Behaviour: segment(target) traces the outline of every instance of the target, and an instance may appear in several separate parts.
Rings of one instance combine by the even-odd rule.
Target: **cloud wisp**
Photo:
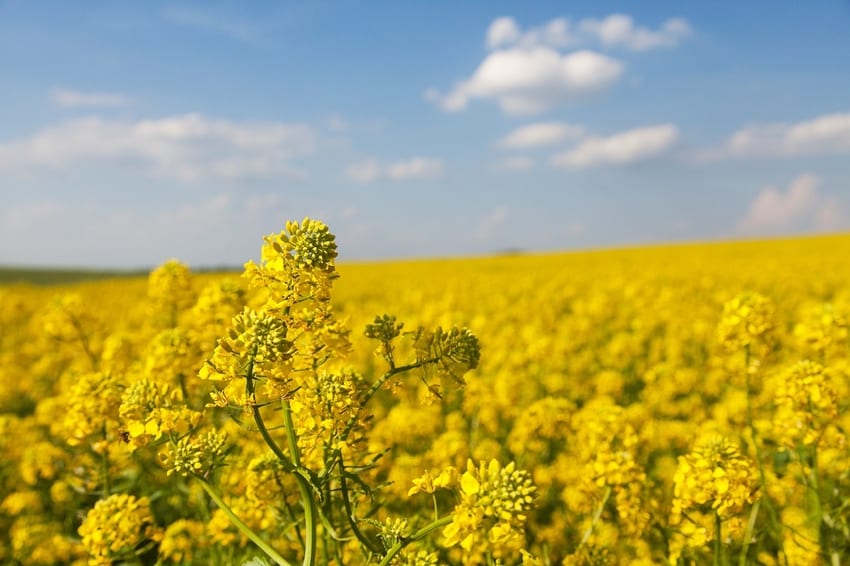
[[[496,142],[496,147],[500,149],[511,150],[528,149],[549,146],[580,138],[585,134],[585,129],[581,126],[559,122],[540,122],[523,126],[515,129]]]
[[[679,138],[679,131],[677,126],[668,123],[622,131],[606,137],[588,137],[573,148],[553,156],[551,162],[555,168],[580,169],[609,165],[623,166],[658,158],[668,153],[675,145]]]
[[[68,121],[42,130],[28,137],[0,144],[0,171],[35,173],[79,168],[88,164],[109,165],[183,182],[207,180],[239,180],[249,178],[302,178],[306,175],[292,166],[292,159],[314,152],[316,134],[310,126],[269,122],[239,122],[207,118],[197,113],[171,117],[130,122],[93,117]]]
[[[617,13],[600,20],[592,19],[587,19],[580,22],[578,27],[581,34],[591,37],[607,48],[622,48],[632,51],[646,51],[658,48],[670,48],[675,47],[682,41],[692,36],[693,31],[688,22],[683,18],[669,18],[656,30],[636,25],[632,17],[625,14]]]
[[[346,175],[351,179],[360,184],[370,184],[380,181],[400,182],[413,180],[432,179],[441,176],[444,170],[444,165],[441,159],[417,156],[408,159],[387,163],[381,163],[374,159],[370,159],[350,165],[346,170]]]
[[[520,47],[530,47],[542,45],[558,48],[563,48],[586,44],[598,44],[606,48],[621,48],[633,51],[645,51],[658,48],[672,48],[693,35],[693,30],[685,18],[670,18],[664,21],[657,30],[636,24],[633,18],[627,14],[615,13],[601,19],[588,18],[573,22],[566,18],[556,18],[541,26],[533,27],[523,31],[512,17],[501,17],[494,20],[488,28],[486,39],[486,46],[492,50],[501,48]]]
[[[763,187],[751,202],[746,213],[738,224],[738,232],[748,235],[769,235],[799,231],[822,231],[837,230],[847,226],[847,219],[843,217],[843,208],[841,203],[836,197],[824,194],[820,191],[821,179],[810,173],[805,173],[794,179],[785,190],[772,186]]]
[[[798,122],[749,125],[736,131],[719,147],[702,151],[696,155],[697,161],[713,161],[731,158],[764,158],[840,154],[850,153],[850,113],[833,113]]]
[[[59,106],[67,108],[117,108],[129,106],[133,104],[133,99],[125,94],[108,92],[84,92],[63,88],[56,88],[51,91],[50,96],[51,100]]]

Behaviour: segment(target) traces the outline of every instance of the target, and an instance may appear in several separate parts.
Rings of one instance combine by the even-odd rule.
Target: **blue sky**
[[[237,265],[258,255],[262,235],[280,230],[285,221],[307,215],[325,220],[338,236],[343,260],[485,254],[507,249],[548,250],[850,230],[850,2],[446,2],[43,2],[0,0],[0,264],[146,268],[175,257],[195,266]]]

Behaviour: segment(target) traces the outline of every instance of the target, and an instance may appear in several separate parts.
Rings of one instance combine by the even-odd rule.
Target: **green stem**
[[[430,359],[418,361],[404,366],[397,367],[393,367],[374,383],[367,392],[360,406],[349,419],[342,433],[341,438],[345,440],[359,417],[361,411],[368,403],[371,399],[383,386],[389,379],[396,375],[439,361],[439,358],[430,358]]]
[[[715,529],[714,552],[714,557],[713,562],[714,566],[721,566],[721,531],[722,525],[721,520],[719,514],[715,510]]]
[[[825,516],[821,494],[821,484],[818,466],[817,448],[815,446],[812,451],[811,474],[812,491],[814,491],[818,530],[818,541],[822,551],[825,556],[829,556],[832,564],[837,563],[838,557],[832,550],[829,530],[830,526],[825,520]]]
[[[66,312],[71,322],[72,326],[76,331],[82,347],[86,355],[89,359],[93,370],[96,371],[99,369],[99,359],[91,349],[88,337],[84,331],[81,321],[75,316],[66,310]]]
[[[292,464],[297,468],[301,465],[299,450],[297,444],[297,438],[295,433],[293,419],[292,421],[291,406],[287,400],[282,400],[282,409],[290,454]]]
[[[398,553],[410,544],[423,538],[435,530],[452,522],[452,515],[448,515],[440,519],[434,521],[410,536],[398,541],[395,545],[388,550],[387,553],[381,561],[378,566],[388,566]]]
[[[256,533],[241,520],[204,479],[198,476],[194,476],[209,496],[239,530],[260,548],[265,553],[280,566],[292,566],[292,564],[285,559],[260,536]]]
[[[351,504],[348,491],[344,464],[341,453],[338,454],[340,471],[339,475],[340,483],[340,489],[342,496],[344,507],[348,521],[356,538],[371,552],[376,554],[380,553],[380,549],[366,538],[365,534],[359,529]]]
[[[750,366],[750,348],[748,344],[745,348],[745,379],[747,410],[747,422],[750,430],[751,440],[753,444],[756,455],[760,475],[761,487],[763,493],[766,489],[766,480],[764,472],[761,450],[757,440],[757,431],[754,424],[751,396],[752,395],[749,366]]]
[[[760,507],[761,500],[756,501],[751,510],[747,525],[739,558],[739,566],[745,566],[748,558],[748,549],[752,538],[755,525]]]
[[[254,344],[254,348],[250,357],[246,375],[246,394],[248,402],[252,403],[252,413],[254,420],[263,439],[275,455],[283,464],[286,470],[291,473],[293,470],[291,466],[287,466],[290,462],[271,435],[266,427],[260,411],[260,407],[256,405],[254,369],[254,360],[258,346]]]
[[[580,547],[587,543],[590,537],[604,510],[604,508],[610,496],[612,490],[610,486],[606,486],[606,489],[604,493],[603,498],[595,512],[591,523],[586,530],[579,544]]]
[[[303,566],[314,566],[316,561],[317,515],[317,506],[310,482],[300,470],[301,466],[300,456],[289,401],[283,399],[282,404],[283,417],[288,439],[292,466],[296,470],[294,474],[305,509],[305,527],[306,531],[305,552]]]
[[[105,423],[103,427],[104,445],[102,455],[103,477],[103,493],[104,497],[109,497],[111,490],[111,484],[109,470],[108,443],[106,426]]]

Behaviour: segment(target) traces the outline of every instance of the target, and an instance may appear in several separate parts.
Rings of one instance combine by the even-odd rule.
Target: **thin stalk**
[[[311,484],[300,470],[301,466],[300,456],[290,406],[288,400],[282,400],[282,407],[285,426],[290,450],[291,462],[296,472],[294,476],[296,480],[305,510],[305,526],[306,534],[303,566],[314,566],[316,562],[317,514],[317,507]]]
[[[756,455],[760,475],[761,487],[763,493],[766,489],[766,480],[763,467],[761,449],[757,440],[757,432],[754,423],[751,397],[752,393],[750,379],[750,373],[749,369],[750,363],[750,345],[745,346],[745,379],[747,410],[747,422],[750,430],[751,440],[753,444]]]
[[[388,566],[399,552],[412,543],[423,538],[435,530],[452,522],[452,515],[450,514],[427,525],[409,537],[400,540],[387,551],[387,553],[381,561],[378,566]]]
[[[80,320],[75,316],[66,310],[66,314],[67,314],[73,327],[76,331],[82,347],[92,366],[92,369],[96,371],[99,369],[99,359],[91,349],[88,337],[84,331]]]
[[[713,562],[714,566],[721,566],[721,533],[722,523],[719,514],[715,510],[715,529],[714,552]]]
[[[776,513],[771,501],[767,496],[767,482],[764,468],[764,464],[762,450],[757,438],[758,434],[754,422],[752,404],[752,392],[749,367],[750,369],[751,354],[750,345],[745,345],[745,381],[747,409],[747,422],[756,457],[756,462],[759,470],[760,490],[769,516],[771,527],[776,528],[778,524]],[[780,546],[782,545],[780,536]]]
[[[358,527],[349,496],[345,474],[345,469],[341,454],[338,454],[339,459],[340,473],[339,471],[340,487],[344,508],[350,526],[356,538],[371,552],[376,554],[380,552],[380,548],[373,544]]]
[[[106,424],[103,425],[104,445],[102,454],[103,480],[103,492],[104,497],[109,497],[111,490],[111,484],[109,471],[110,463],[109,465],[108,448]]]
[[[754,529],[760,506],[761,500],[756,501],[751,510],[747,525],[739,558],[739,566],[745,566],[747,561],[748,550],[753,534]]]
[[[257,349],[255,344],[250,358],[246,374],[246,395],[249,401],[254,403],[251,408],[254,420],[263,439],[272,451],[283,464],[287,472],[293,472],[291,466],[287,466],[290,462],[271,435],[266,426],[260,412],[260,408],[256,404],[255,394],[254,361]]]
[[[821,485],[818,467],[817,448],[815,447],[812,454],[811,472],[810,473],[812,486],[811,487],[815,497],[815,502],[818,527],[818,541],[824,555],[829,556],[832,564],[839,564],[840,560],[837,554],[832,550],[829,532],[830,526],[825,520],[825,516],[821,494]]]
[[[611,493],[611,487],[607,486],[602,500],[595,512],[591,523],[584,533],[582,539],[579,544],[579,548],[588,542],[593,530],[600,519]]]
[[[435,363],[440,358],[430,358],[430,359],[418,361],[413,363],[398,367],[393,367],[374,383],[367,392],[359,408],[349,419],[342,433],[341,438],[345,440],[356,422],[362,408],[366,406],[371,399],[383,386],[388,380],[394,376],[426,365],[430,363]]]
[[[239,530],[253,542],[265,553],[280,566],[292,566],[292,564],[285,559],[260,536],[256,533],[242,521],[204,479],[198,476],[194,476],[209,496]]]

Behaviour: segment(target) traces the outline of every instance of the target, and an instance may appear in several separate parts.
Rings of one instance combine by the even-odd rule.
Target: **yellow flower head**
[[[752,462],[741,454],[737,445],[722,437],[711,437],[697,445],[691,454],[679,457],[678,467],[674,476],[673,522],[678,523],[684,510],[693,508],[714,510],[724,519],[741,513],[745,505],[754,502],[757,496],[758,481],[756,468]]]
[[[793,447],[799,443],[810,445],[818,442],[825,427],[838,417],[838,396],[831,381],[829,372],[821,364],[810,361],[800,361],[778,376],[775,394],[777,408],[774,417],[774,430],[782,442]]]
[[[773,329],[773,305],[769,299],[760,294],[751,292],[741,294],[724,304],[722,317],[717,332],[719,341],[730,351],[738,351],[745,347],[752,345],[763,339]]]
[[[138,498],[127,494],[116,494],[97,502],[94,507],[89,511],[78,530],[84,546],[95,563],[107,563],[111,560],[119,560],[123,558],[132,558],[134,550],[139,544],[147,540],[158,540],[161,536],[160,529],[156,527],[147,497]]]
[[[267,378],[281,381],[285,380],[288,370],[287,363],[292,355],[292,342],[287,339],[287,328],[285,322],[268,314],[246,308],[233,318],[232,325],[226,336],[220,338],[212,357],[200,370],[199,377],[203,379],[226,381],[246,377],[248,370],[252,372],[254,377]]]

